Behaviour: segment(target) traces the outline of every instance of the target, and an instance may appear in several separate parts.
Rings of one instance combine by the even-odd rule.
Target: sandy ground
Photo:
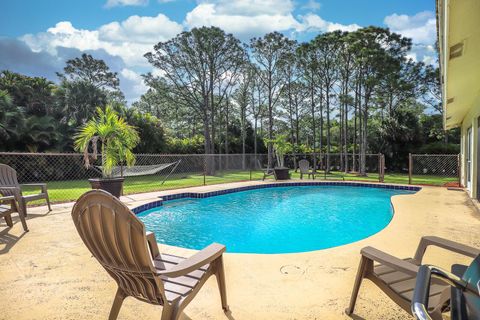
[[[467,197],[466,193],[437,187],[425,187],[414,195],[402,195],[393,197],[395,212],[392,222],[382,231],[364,240],[335,248],[305,253],[268,255],[252,254],[225,254],[228,297],[231,313],[226,316],[222,311],[215,277],[209,280],[193,302],[186,309],[181,319],[350,319],[343,313],[348,303],[359,260],[359,252],[362,247],[371,245],[400,257],[412,256],[422,235],[436,235],[474,246],[480,247],[480,214]],[[107,319],[116,288],[115,284],[88,251],[79,238],[70,217],[71,204],[54,205],[54,210],[48,214],[45,207],[31,208],[27,223],[31,232],[25,233],[16,217],[13,229],[8,228],[2,219],[0,226],[0,289],[2,293],[0,319]],[[369,281],[364,281],[353,319],[412,319],[407,313],[399,308]],[[120,311],[119,319],[160,319],[161,308],[128,298]],[[454,262],[470,262],[468,258],[433,248],[427,251],[425,262],[447,267]],[[121,198],[131,207],[154,200],[164,192],[137,195]],[[211,190],[253,183],[251,182],[188,189],[200,191]],[[180,248],[161,246],[162,250],[188,256],[193,252]]]

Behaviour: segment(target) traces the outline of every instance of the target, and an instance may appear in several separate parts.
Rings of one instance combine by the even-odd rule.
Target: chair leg
[[[229,312],[229,307],[227,301],[226,285],[224,267],[223,261],[223,257],[219,257],[217,260],[216,265],[216,270],[215,274],[216,276],[219,289],[221,298],[222,308],[225,312]]]
[[[351,297],[349,306],[346,310],[346,315],[351,315],[354,311],[356,301],[362,281],[364,277],[368,261],[367,257],[362,256],[357,273]]]
[[[177,320],[179,317],[181,313],[177,305],[171,305],[165,304],[163,307],[161,316],[161,320]]]
[[[4,216],[7,226],[12,227],[13,227],[13,222],[11,216],[11,214],[6,215]]]
[[[25,217],[20,211],[18,214],[23,227],[24,231],[27,232],[29,231],[26,221]]]
[[[23,198],[19,201],[19,205],[21,209],[24,216],[26,217],[27,215],[27,207],[26,202]]]
[[[118,287],[116,294],[109,316],[109,320],[116,320],[118,316],[119,312],[123,302],[126,297],[126,296],[123,291],[119,288]]]
[[[48,207],[49,211],[52,211],[50,202],[48,193],[46,193],[46,200]]]

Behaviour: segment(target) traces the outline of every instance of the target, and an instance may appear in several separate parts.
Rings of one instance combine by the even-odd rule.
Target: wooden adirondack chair
[[[263,171],[263,176],[262,181],[263,181],[269,176],[274,176],[275,180],[277,180],[274,169],[272,168],[267,168],[262,166],[260,160],[257,160],[258,167]]]
[[[17,203],[14,196],[7,196],[5,197],[0,197],[0,217],[3,217],[9,227],[13,227],[13,222],[11,217],[12,213],[18,213],[23,227],[24,231],[29,231],[26,222],[25,217],[21,210],[17,204]],[[5,203],[9,203],[10,204],[5,204]]]
[[[93,255],[117,283],[118,287],[109,318],[111,320],[116,319],[124,299],[129,296],[148,303],[163,306],[161,320],[178,319],[182,311],[195,296],[209,277],[215,275],[219,286],[223,310],[228,311],[224,270],[222,255],[225,250],[225,246],[214,243],[189,258],[160,253],[153,233],[146,234],[144,225],[125,205],[112,195],[102,190],[92,190],[81,196],[72,210],[72,218],[82,240]]]
[[[27,216],[27,202],[35,201],[36,200],[45,199],[48,206],[49,211],[51,211],[51,208],[47,189],[47,185],[45,183],[19,184],[16,171],[11,167],[4,164],[0,164],[0,193],[4,196],[15,196],[24,215]],[[41,192],[37,194],[23,195],[22,190],[22,186],[34,186],[40,188]]]
[[[304,159],[303,159],[298,162],[300,173],[300,179],[303,179],[303,175],[306,174],[309,179],[311,175],[312,176],[314,180],[315,178],[316,172],[310,169],[310,165],[308,160]]]
[[[480,250],[445,239],[433,236],[422,237],[414,257],[402,260],[372,247],[366,247],[361,250],[361,259],[351,297],[350,304],[346,311],[349,316],[354,312],[356,301],[362,281],[365,278],[373,282],[397,304],[412,315],[411,305],[415,286],[416,279],[423,257],[428,246],[436,246],[447,250],[474,258],[480,254]],[[428,294],[428,313],[431,318],[435,320],[440,320],[445,307],[448,307],[450,298],[450,286],[444,282],[438,279],[432,279]],[[374,265],[375,262],[380,264]]]

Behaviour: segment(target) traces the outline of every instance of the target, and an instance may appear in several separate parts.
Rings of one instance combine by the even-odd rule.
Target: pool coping
[[[164,202],[169,201],[187,198],[191,198],[195,199],[212,197],[232,193],[257,189],[278,187],[293,186],[345,186],[362,187],[384,189],[413,191],[418,192],[423,188],[419,186],[411,186],[388,184],[369,183],[334,181],[302,181],[300,182],[278,182],[229,188],[219,190],[203,192],[187,192],[165,195],[159,197],[159,200],[154,201],[135,207],[131,209],[134,214],[138,214],[151,209],[162,206]]]

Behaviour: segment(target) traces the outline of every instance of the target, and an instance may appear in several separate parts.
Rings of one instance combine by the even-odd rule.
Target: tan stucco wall
[[[474,106],[470,110],[463,120],[461,128],[461,152],[462,170],[461,174],[462,178],[462,183],[466,188],[467,184],[467,176],[466,172],[467,168],[466,154],[467,146],[467,133],[469,128],[472,128],[473,139],[472,148],[473,152],[472,165],[472,188],[468,192],[471,197],[475,197],[477,190],[477,173],[479,169],[477,165],[478,159],[478,135],[477,131],[478,125],[478,117],[480,117],[480,96],[475,102]]]

